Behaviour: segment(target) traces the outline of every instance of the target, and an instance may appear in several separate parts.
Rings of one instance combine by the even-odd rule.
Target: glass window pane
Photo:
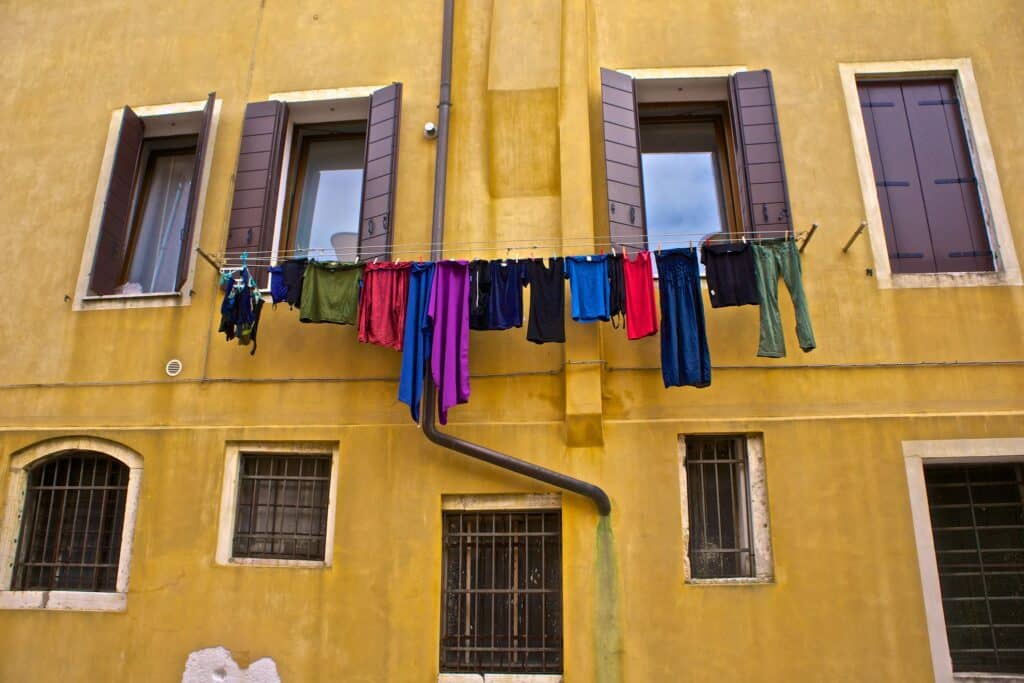
[[[171,292],[175,289],[188,201],[195,161],[195,152],[184,154],[153,155],[147,168],[148,186],[144,191],[138,211],[137,234],[125,284],[121,290],[126,293]]]
[[[301,193],[294,248],[298,250],[315,250],[313,254],[332,255],[340,260],[352,260],[357,243],[358,224],[362,194],[364,141],[361,137],[340,139],[314,140],[308,143],[305,173]]]

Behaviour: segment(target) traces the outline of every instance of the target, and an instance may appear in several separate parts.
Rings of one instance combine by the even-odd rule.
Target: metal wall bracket
[[[805,248],[810,241],[814,235],[819,226],[817,223],[813,223],[810,229],[806,235],[802,243],[799,248],[799,252],[802,254]]]
[[[861,222],[856,230],[847,242],[842,249],[843,253],[847,253],[849,249],[853,243],[860,235],[868,225],[866,220]]]

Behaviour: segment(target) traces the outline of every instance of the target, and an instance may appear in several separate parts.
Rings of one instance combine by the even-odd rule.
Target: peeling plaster
[[[182,683],[282,683],[275,662],[268,656],[254,662],[246,669],[242,670],[233,659],[230,652],[221,646],[194,651],[189,655],[182,678]]]

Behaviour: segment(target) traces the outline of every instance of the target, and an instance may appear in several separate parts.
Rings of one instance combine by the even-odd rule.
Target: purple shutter
[[[394,222],[393,218],[395,181],[397,169],[402,87],[401,83],[394,83],[371,94],[365,150],[362,200],[359,227],[359,255],[362,261],[377,258],[386,259],[390,258]]]
[[[274,101],[248,103],[245,111],[230,219],[226,253],[235,258],[243,252],[259,252],[262,257],[269,257],[273,240],[288,111],[286,103]],[[264,285],[265,267],[255,266],[250,269],[257,281]]]
[[[98,295],[112,294],[120,283],[125,261],[134,187],[137,174],[144,134],[144,123],[129,107],[125,106],[111,170],[111,175],[100,224],[100,230],[90,280],[90,290]]]
[[[952,80],[945,79],[932,81],[907,81],[901,86],[927,218],[937,272],[993,271],[994,263],[983,216],[976,178],[969,153],[957,95]]]
[[[729,80],[736,159],[745,232],[753,234],[792,231],[792,218],[773,87],[770,70],[735,73]]]
[[[177,274],[176,289],[181,289],[187,279],[189,266],[191,262],[191,254],[194,235],[198,230],[199,226],[195,225],[197,209],[202,182],[202,176],[210,127],[215,105],[216,93],[211,91],[203,112],[203,117],[198,134],[196,153],[184,226],[182,230],[181,243]]]
[[[633,78],[617,71],[601,68],[601,87],[610,241],[614,246],[636,249],[646,246],[646,219],[643,190],[637,105]]]

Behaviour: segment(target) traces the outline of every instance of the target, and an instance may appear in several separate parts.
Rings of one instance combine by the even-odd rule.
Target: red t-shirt
[[[634,260],[627,254],[623,260],[623,266],[626,295],[626,321],[628,339],[638,339],[655,334],[658,330],[658,321],[655,303],[653,275],[650,252],[642,251],[637,253]]]
[[[411,264],[407,262],[399,263],[367,263],[364,271],[358,318],[359,341],[388,347],[401,351],[403,344],[406,311],[407,307],[409,276]]]

